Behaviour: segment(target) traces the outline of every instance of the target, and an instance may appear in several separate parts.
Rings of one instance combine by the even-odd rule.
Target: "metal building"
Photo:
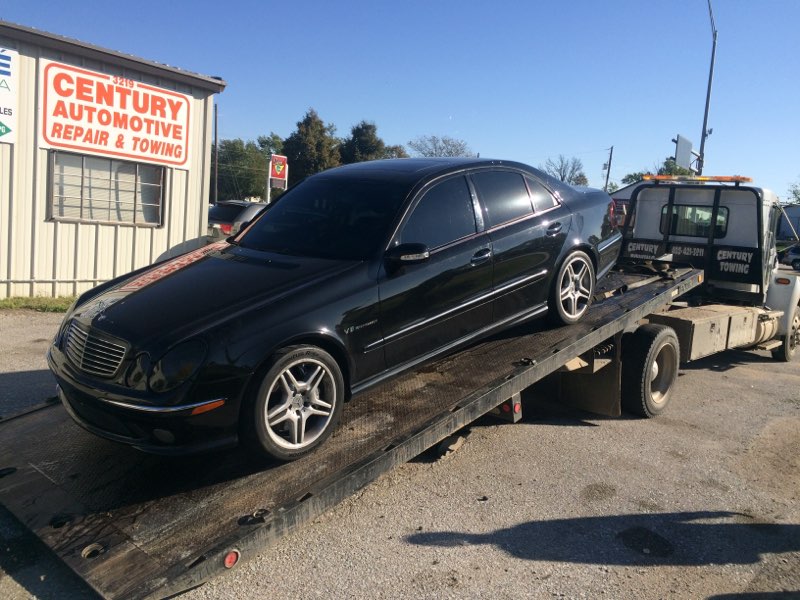
[[[0,298],[16,296],[72,296],[114,277],[148,265],[165,255],[196,246],[206,232],[211,160],[213,97],[224,89],[226,82],[0,20]]]

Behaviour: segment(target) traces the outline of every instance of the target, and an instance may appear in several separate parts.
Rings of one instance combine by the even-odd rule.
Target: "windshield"
[[[242,247],[296,256],[362,260],[373,256],[389,234],[388,230],[405,196],[405,191],[393,182],[316,177],[309,179],[288,191],[253,224],[237,241]]]

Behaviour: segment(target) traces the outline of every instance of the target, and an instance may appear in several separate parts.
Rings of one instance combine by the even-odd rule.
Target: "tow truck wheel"
[[[243,441],[250,450],[263,457],[270,457],[285,461],[294,460],[311,452],[325,441],[333,431],[340,417],[344,398],[344,381],[340,368],[331,355],[318,347],[304,345],[288,347],[277,352],[273,357],[269,367],[259,386],[243,411]]]
[[[621,396],[622,406],[625,411],[638,416],[649,418],[659,415],[666,409],[670,399],[673,385],[677,377],[679,366],[679,341],[673,329],[664,325],[649,324],[639,327],[633,334],[627,334],[623,337],[622,360],[622,385]]]
[[[785,362],[790,362],[794,356],[800,343],[800,306],[795,311],[794,317],[789,332],[784,337],[782,345],[778,348],[772,351],[772,357],[777,360]]]
[[[591,260],[587,254],[581,251],[575,251],[568,256],[562,264],[554,281],[549,300],[549,312],[550,320],[557,324],[567,325],[575,323],[582,318],[587,311],[594,293],[595,279],[594,267]]]

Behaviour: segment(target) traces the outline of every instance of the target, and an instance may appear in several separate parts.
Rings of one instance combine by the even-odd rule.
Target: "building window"
[[[50,155],[51,207],[51,219],[62,221],[117,223],[150,226],[158,226],[162,224],[164,176],[164,167],[100,157],[52,151]]]

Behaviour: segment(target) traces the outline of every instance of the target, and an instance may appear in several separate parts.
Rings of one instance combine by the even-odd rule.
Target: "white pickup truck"
[[[676,331],[680,344],[681,362],[689,361],[730,348],[756,348],[770,350],[775,359],[791,361],[800,342],[800,277],[778,269],[775,237],[781,211],[777,196],[767,189],[745,185],[751,179],[743,177],[699,177],[647,176],[641,183],[628,189],[630,196],[617,204],[624,214],[622,259],[682,262],[704,270],[705,282],[691,296],[671,305],[667,312],[651,316],[649,321],[670,326]]]

